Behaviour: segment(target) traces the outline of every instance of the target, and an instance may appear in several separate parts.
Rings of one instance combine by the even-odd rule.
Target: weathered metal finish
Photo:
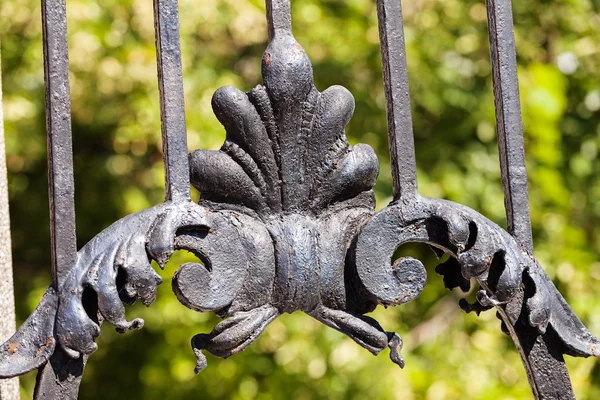
[[[401,1],[397,0],[378,0],[377,5],[379,24],[380,43],[383,75],[384,75],[384,87],[387,105],[388,133],[393,184],[393,196],[394,200],[411,198],[417,194],[416,166],[410,98],[404,36]]]
[[[379,306],[399,306],[419,296],[427,281],[427,272],[420,261],[407,257],[390,262],[398,247],[409,242],[428,243],[439,254],[446,251],[452,258],[436,268],[447,288],[469,290],[471,277],[480,285],[475,305],[463,300],[459,304],[465,311],[478,313],[495,307],[504,331],[512,337],[524,363],[536,399],[567,399],[574,398],[562,356],[600,356],[599,342],[575,315],[533,256],[510,0],[487,0],[501,163],[509,228],[509,233],[471,209],[452,202],[419,196],[418,190],[401,6],[398,0],[377,0],[394,190],[393,202],[377,214],[372,189],[380,167],[374,150],[365,144],[350,146],[343,131],[355,108],[352,95],[339,85],[320,92],[314,87],[311,62],[291,33],[290,0],[266,0],[269,43],[262,60],[263,84],[245,93],[229,86],[218,89],[211,104],[227,135],[220,151],[197,150],[190,155],[188,164],[176,0],[155,0],[155,25],[167,196],[164,203],[118,220],[72,256],[73,243],[61,238],[53,247],[58,255],[71,254],[72,264],[57,264],[57,277],[31,316],[0,349],[0,378],[16,376],[40,368],[35,399],[75,399],[86,359],[95,349],[101,323],[106,320],[122,332],[143,327],[142,319],[126,320],[124,305],[140,300],[149,307],[162,280],[149,264],[154,259],[163,268],[175,249],[191,250],[202,262],[182,264],[173,277],[173,290],[182,304],[196,311],[212,312],[225,319],[208,334],[197,334],[191,341],[197,360],[196,373],[206,367],[205,350],[219,357],[228,357],[247,348],[278,315],[300,310],[347,335],[375,355],[388,347],[393,362],[404,367],[399,334],[385,331],[376,320],[363,315]],[[46,40],[46,60],[54,48],[57,61],[46,64],[49,101],[49,170],[63,164],[72,182],[72,162],[58,142],[70,147],[69,117],[66,42],[55,38],[66,33],[66,24],[53,12],[64,13],[64,0],[44,0],[44,21]],[[71,192],[54,192],[54,231],[74,229]],[[200,205],[190,202],[189,182],[202,192]]]
[[[461,303],[461,307],[467,311],[480,312],[495,306],[506,330],[513,338],[521,355],[535,398],[569,399],[573,396],[562,354],[582,356],[598,356],[598,341],[576,317],[533,257],[533,253],[524,156],[510,1],[499,0],[499,5],[489,0],[490,36],[502,171],[509,227],[514,239],[488,220],[461,206],[419,197],[413,198],[404,195],[378,214],[366,225],[357,243],[356,259],[359,276],[376,284],[364,287],[383,304],[389,305],[413,293],[409,288],[401,288],[399,283],[403,282],[396,270],[389,262],[395,250],[404,243],[414,241],[425,242],[451,254],[454,258],[435,269],[443,276],[447,287],[469,289],[468,279],[475,277],[482,288],[478,293],[478,304]],[[388,105],[388,117],[394,110],[394,100],[405,93],[384,68],[389,61],[390,36],[389,21],[400,14],[398,2],[382,0],[378,2],[382,55]],[[404,53],[402,37],[397,31],[401,26],[395,29],[397,49],[391,54]],[[411,139],[402,144],[410,154],[409,159],[414,157]],[[392,160],[395,151],[390,139]],[[389,127],[391,135],[395,133],[393,127]],[[422,270],[421,280],[427,278]],[[414,269],[409,277],[419,272]]]
[[[319,93],[312,82],[312,67],[303,49],[292,37],[288,1],[273,1],[268,3],[271,40],[263,56],[263,84],[246,93],[231,87],[220,88],[213,97],[213,110],[228,134],[220,151],[199,150],[191,154],[191,182],[202,194],[201,204],[211,210],[233,217],[248,259],[249,269],[241,268],[227,280],[232,289],[217,297],[200,278],[196,283],[192,277],[210,274],[199,264],[183,265],[173,279],[174,290],[181,302],[192,309],[215,312],[226,319],[209,334],[199,334],[192,340],[198,359],[197,372],[207,365],[201,349],[220,357],[229,357],[250,345],[271,321],[284,312],[303,311],[329,326],[346,334],[375,355],[390,346],[392,361],[404,365],[399,352],[401,341],[397,334],[384,331],[376,321],[363,315],[376,305],[361,294],[353,265],[346,263],[348,252],[361,226],[373,213],[374,202],[372,190],[379,168],[374,150],[365,144],[349,146],[343,130],[354,110],[354,98],[344,87],[336,86]],[[183,237],[187,249],[205,255],[200,241]],[[211,274],[218,276],[213,266]]]
[[[66,0],[42,0],[44,67],[46,90],[46,125],[48,149],[48,170],[51,230],[52,267],[57,288],[62,287],[66,278],[76,261],[77,253],[75,224],[74,188],[70,96],[66,15]]]
[[[533,245],[528,195],[528,188],[524,149],[517,70],[512,13],[511,0],[486,0],[488,15],[488,24],[493,83],[496,112],[496,120],[501,171],[505,197],[508,231],[514,236],[521,247],[533,256]]]
[[[4,134],[2,100],[2,89],[1,66],[0,64],[0,342],[7,340],[15,331],[15,303],[13,285],[12,257],[11,244],[8,190]],[[17,378],[0,381],[0,400],[19,400],[19,382]]]
[[[150,260],[155,260],[163,267],[176,247],[174,240],[175,234],[194,232],[205,237],[205,241],[221,252],[210,259],[212,267],[220,271],[232,264],[244,269],[247,264],[244,253],[228,251],[242,245],[235,239],[234,224],[224,222],[221,214],[211,214],[199,206],[189,201],[189,179],[178,39],[173,38],[172,22],[177,22],[176,2],[161,2],[156,5],[156,23],[158,50],[159,85],[161,89],[161,112],[163,119],[163,138],[172,142],[165,146],[167,202],[122,219],[105,230],[82,248],[67,269],[60,269],[60,287],[55,281],[45,294],[35,312],[2,347],[0,354],[0,377],[16,376],[40,367],[35,394],[35,399],[72,399],[77,397],[80,381],[87,358],[97,347],[94,341],[100,332],[100,325],[104,320],[113,323],[120,332],[143,327],[143,321],[137,318],[130,322],[125,319],[123,303],[131,304],[139,298],[144,305],[150,305],[155,297],[156,287],[162,280],[150,266]],[[50,117],[63,117],[59,124],[49,119],[49,142],[61,146],[58,152],[49,151],[50,172],[60,166],[71,179],[71,201],[72,197],[72,158],[65,156],[65,148],[70,149],[70,129],[67,138],[64,130],[69,126],[70,113],[56,114],[68,106],[68,58],[66,50],[66,28],[64,3],[54,4],[57,0],[47,0],[43,5],[45,34],[53,38],[46,44],[46,81],[50,91]],[[64,193],[59,192],[53,213],[55,224],[74,222],[66,217]],[[62,240],[55,246],[60,255],[72,248]],[[57,42],[65,46],[57,48],[51,46]],[[63,79],[56,88],[57,76]],[[176,96],[171,106],[171,91]],[[220,226],[218,230],[210,231],[216,225]]]
[[[515,238],[521,249],[533,257],[534,253],[528,196],[528,186],[525,161],[520,104],[511,0],[486,0],[488,15],[488,25],[496,117],[501,172],[504,191],[508,230]],[[574,398],[567,369],[561,353],[556,351],[555,343],[526,324],[522,324],[515,331],[521,349],[520,354],[536,398],[567,399]]]
[[[427,243],[454,257],[436,268],[436,272],[444,277],[445,286],[449,289],[460,287],[467,291],[470,287],[469,279],[475,278],[480,286],[477,296],[478,302],[472,305],[462,300],[460,304],[465,311],[478,313],[495,307],[503,323],[503,330],[510,334],[521,353],[525,355],[526,369],[536,377],[534,392],[539,398],[565,398],[565,382],[547,371],[546,359],[538,353],[539,364],[527,362],[533,346],[541,346],[543,342],[547,351],[546,357],[558,358],[563,354],[578,356],[600,356],[599,343],[575,315],[537,262],[520,248],[513,237],[495,224],[469,208],[443,200],[420,197],[414,202],[405,203],[401,201],[391,205],[375,215],[364,227],[358,239],[356,249],[356,264],[362,277],[381,277],[380,285],[370,292],[383,304],[394,305],[389,299],[391,295],[385,287],[392,287],[394,277],[420,281],[426,277],[415,278],[397,274],[389,262],[398,247],[409,242]],[[413,294],[409,287],[391,294],[399,299]],[[537,340],[527,341],[528,335],[534,335]],[[550,393],[550,387],[554,387],[552,395],[541,395]],[[546,375],[550,380],[544,381]]]
[[[84,356],[80,359],[73,359],[69,357],[58,347],[52,356],[44,366],[42,370],[38,373],[36,385],[34,391],[34,399],[51,400],[49,399],[65,400],[78,398],[79,387],[87,360],[87,356]]]
[[[157,63],[158,78],[160,98],[162,138],[165,166],[166,194],[166,200],[189,200],[189,169],[187,157],[188,150],[187,146],[181,57],[178,9],[178,0],[154,0],[154,11]]]
[[[42,18],[46,112],[46,122],[48,157],[48,178],[50,213],[51,253],[53,276],[53,286],[59,291],[64,287],[77,259],[76,229],[74,195],[74,184],[71,121],[66,9],[66,0],[42,0]],[[51,362],[40,368],[35,399],[69,399],[71,393],[76,396],[85,362],[82,358],[69,363]],[[47,349],[50,342],[54,342],[54,332],[46,332],[46,337],[40,338],[35,321],[33,327],[34,338],[41,340],[38,349]],[[52,359],[59,360],[65,357],[62,348],[58,348]]]
[[[292,28],[290,1],[266,0],[266,8],[268,28],[268,40],[270,43],[273,39],[276,31],[283,32],[290,32]]]

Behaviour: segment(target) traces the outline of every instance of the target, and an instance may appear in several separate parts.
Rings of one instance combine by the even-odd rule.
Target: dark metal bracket
[[[176,249],[190,250],[204,262],[182,264],[173,277],[173,290],[182,304],[194,310],[214,313],[225,319],[208,334],[195,335],[191,344],[198,359],[196,373],[207,367],[203,351],[226,358],[247,348],[278,315],[300,310],[347,335],[375,355],[389,347],[391,360],[403,368],[402,340],[397,333],[385,331],[376,320],[364,315],[379,306],[398,306],[417,298],[428,278],[421,262],[407,257],[391,262],[396,249],[407,242],[424,242],[452,257],[436,268],[448,288],[469,288],[471,277],[480,285],[475,305],[461,301],[462,309],[478,313],[495,307],[504,331],[512,337],[520,354],[536,399],[574,399],[563,356],[600,356],[599,340],[585,328],[534,258],[531,233],[510,0],[487,0],[489,30],[501,165],[509,233],[466,206],[418,195],[401,5],[398,0],[377,0],[395,200],[377,214],[372,189],[380,169],[375,151],[366,144],[350,146],[343,131],[354,110],[354,98],[345,88],[336,85],[320,93],[314,86],[310,61],[292,35],[290,5],[287,0],[266,0],[270,42],[262,58],[263,84],[246,93],[231,87],[220,88],[213,97],[213,110],[226,131],[226,139],[220,151],[198,150],[187,156],[177,0],[155,0],[155,27],[167,196],[164,203],[119,220],[76,251],[65,0],[43,0],[43,15],[52,238],[53,281],[36,310],[0,350],[0,379],[39,369],[35,399],[75,399],[88,356],[95,351],[101,324],[106,320],[122,332],[143,327],[142,319],[126,320],[124,305],[139,300],[149,307],[162,280],[149,264],[154,259],[162,268]],[[199,205],[190,201],[189,182],[203,194]],[[94,291],[98,300],[91,305],[83,301],[85,291]]]

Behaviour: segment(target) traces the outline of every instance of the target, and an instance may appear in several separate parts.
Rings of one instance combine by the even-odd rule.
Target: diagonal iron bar
[[[190,187],[184,99],[178,9],[178,0],[154,0],[154,13],[158,77],[160,98],[163,153],[165,165],[166,199],[176,201],[190,199]]]
[[[393,182],[393,200],[415,197],[417,193],[416,159],[415,154],[406,56],[402,14],[402,6],[400,0],[378,0],[377,4],[382,65],[388,122],[388,136],[391,160],[391,167]]]

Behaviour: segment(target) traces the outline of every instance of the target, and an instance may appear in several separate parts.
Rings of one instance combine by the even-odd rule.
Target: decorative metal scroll
[[[7,378],[39,369],[35,399],[75,399],[88,356],[95,351],[101,323],[108,321],[120,332],[143,327],[142,319],[126,320],[124,305],[139,301],[151,305],[162,280],[149,264],[154,259],[162,268],[176,248],[191,251],[203,262],[182,264],[173,277],[173,289],[180,302],[193,310],[212,312],[225,319],[209,333],[195,335],[191,344],[198,359],[196,373],[207,367],[203,351],[226,358],[248,347],[279,314],[300,310],[348,336],[375,355],[389,347],[391,360],[403,368],[401,336],[384,330],[376,320],[364,315],[379,306],[401,305],[418,297],[427,282],[422,262],[408,257],[391,262],[395,249],[408,242],[424,242],[452,257],[436,268],[448,288],[469,289],[471,277],[480,285],[475,305],[462,300],[460,306],[469,313],[496,308],[503,330],[514,339],[536,399],[569,399],[574,397],[562,355],[600,356],[599,343],[575,315],[533,256],[510,0],[487,0],[487,7],[501,167],[509,233],[468,207],[438,199],[426,198],[418,194],[401,6],[398,0],[377,0],[394,192],[394,201],[377,214],[372,189],[379,171],[377,155],[367,144],[349,145],[343,130],[355,109],[352,94],[336,85],[320,93],[314,86],[310,61],[292,34],[289,0],[266,0],[270,42],[262,58],[263,84],[245,93],[231,87],[220,88],[213,97],[213,110],[226,131],[226,139],[220,151],[198,150],[187,156],[177,0],[154,0],[158,69],[167,196],[164,203],[117,221],[77,251],[75,233],[65,0],[43,0],[43,15],[51,217],[53,282],[31,316],[0,349],[0,378]],[[200,205],[190,201],[189,182],[202,192]]]

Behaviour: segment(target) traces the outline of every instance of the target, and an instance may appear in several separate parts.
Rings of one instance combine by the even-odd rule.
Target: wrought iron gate
[[[536,399],[569,399],[574,397],[562,354],[584,357],[600,355],[599,342],[578,319],[535,259],[530,222],[511,6],[510,0],[487,0],[487,6],[500,161],[509,233],[470,208],[440,199],[422,197],[418,192],[401,4],[399,0],[377,0],[394,194],[392,203],[376,214],[372,189],[379,170],[377,155],[367,144],[349,145],[343,130],[354,110],[353,96],[339,85],[320,92],[313,86],[311,62],[292,35],[290,1],[267,0],[269,44],[261,60],[264,84],[245,93],[231,87],[220,88],[213,97],[213,110],[228,134],[220,151],[187,151],[177,0],[154,0],[155,22],[166,188],[166,202],[117,221],[77,251],[76,240],[65,0],[42,0],[53,281],[32,315],[0,349],[0,378],[9,378],[39,369],[35,399],[75,399],[88,356],[95,351],[100,325],[106,320],[122,332],[143,327],[142,319],[126,320],[123,303],[153,303],[161,278],[150,266],[151,259],[163,266],[176,249],[187,249],[204,262],[183,264],[173,278],[173,289],[180,302],[193,310],[211,312],[225,318],[211,333],[195,335],[191,344],[198,359],[196,373],[207,367],[203,350],[224,358],[246,349],[278,315],[299,310],[344,333],[375,355],[389,347],[391,361],[404,368],[401,336],[384,330],[376,320],[364,315],[379,306],[397,306],[415,299],[426,285],[426,273],[421,261],[407,257],[390,262],[397,247],[410,242],[426,243],[452,257],[437,268],[447,288],[469,288],[472,277],[480,284],[476,304],[459,303],[466,312],[496,309],[504,330],[513,338]],[[200,205],[190,201],[190,183],[202,192]]]

